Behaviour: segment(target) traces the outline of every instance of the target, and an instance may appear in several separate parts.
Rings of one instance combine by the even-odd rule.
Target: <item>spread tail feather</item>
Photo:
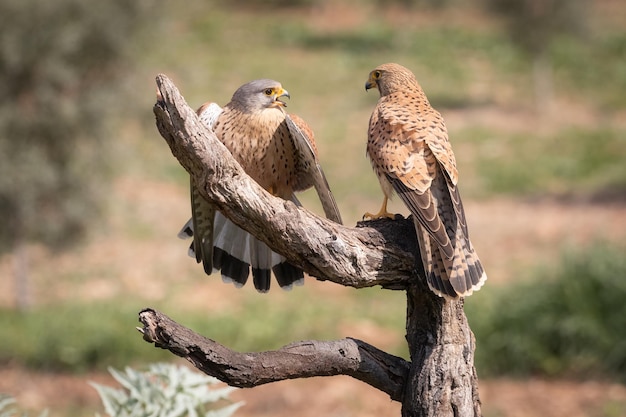
[[[215,271],[220,271],[224,282],[234,284],[238,289],[247,283],[252,268],[254,288],[263,293],[269,291],[271,283],[271,276],[273,272],[280,287],[288,291],[295,285],[303,285],[304,275],[302,270],[287,262],[286,258],[272,251],[267,245],[233,223],[216,210],[213,225],[213,247],[211,259],[201,259],[205,270],[208,275]],[[179,238],[193,237],[193,223],[190,219],[179,233]],[[199,259],[200,254],[196,249],[194,240],[189,249],[189,256]]]
[[[427,231],[416,224],[421,255],[428,285],[433,292],[440,296],[451,299],[468,296],[482,287],[486,281],[487,276],[477,255],[468,239],[462,237],[455,239],[454,254],[451,260],[443,254],[436,242],[432,241]]]

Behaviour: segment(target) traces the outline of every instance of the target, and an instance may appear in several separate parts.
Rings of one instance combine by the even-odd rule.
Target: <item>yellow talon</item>
[[[393,220],[395,218],[395,214],[391,213],[387,211],[387,206],[388,198],[385,196],[381,207],[378,213],[374,214],[367,212],[363,215],[363,219],[365,219],[369,218],[370,220],[374,220],[384,218],[388,218]]]

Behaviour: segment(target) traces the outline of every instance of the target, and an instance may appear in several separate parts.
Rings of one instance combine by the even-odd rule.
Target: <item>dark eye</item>
[[[373,78],[375,79],[379,79],[381,75],[381,71],[377,70],[373,72]]]
[[[269,96],[273,94],[273,90],[268,88],[269,89],[265,89],[264,92],[265,95]]]

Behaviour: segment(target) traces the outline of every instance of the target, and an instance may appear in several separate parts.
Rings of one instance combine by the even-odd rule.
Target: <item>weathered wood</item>
[[[361,222],[354,228],[345,227],[319,217],[305,209],[270,195],[249,178],[211,131],[206,129],[169,79],[161,74],[157,79],[159,97],[154,109],[159,130],[177,159],[193,178],[203,196],[216,204],[225,216],[263,241],[315,278],[357,288],[379,285],[385,288],[406,290],[407,296],[407,315],[406,330],[411,362],[406,362],[355,339],[326,342],[309,341],[292,344],[273,352],[236,353],[177,324],[151,309],[141,312],[145,339],[188,359],[198,368],[235,386],[252,386],[283,379],[342,374],[350,375],[378,388],[403,404],[403,417],[432,416],[477,416],[481,414],[475,369],[473,365],[475,342],[463,310],[463,301],[444,300],[428,289],[422,272],[416,270],[416,261],[419,257],[413,223],[406,219]]]
[[[475,340],[468,323],[463,308],[463,301],[448,301],[432,294],[424,280],[420,280],[418,285],[412,286],[407,292],[407,324],[406,328],[411,362],[411,369],[405,392],[402,410],[402,417],[470,416],[480,416],[481,412],[476,371],[474,365]]]
[[[243,353],[235,352],[212,340],[199,335],[172,320],[164,314],[152,309],[144,309],[139,315],[139,319],[143,326],[140,330],[145,340],[188,360],[205,373],[215,377],[232,386],[246,388],[287,379],[319,376],[348,375],[367,383],[388,394],[393,400],[401,401],[410,363],[403,359],[386,353],[360,340],[349,338],[333,341],[303,341],[290,344],[274,351]]]

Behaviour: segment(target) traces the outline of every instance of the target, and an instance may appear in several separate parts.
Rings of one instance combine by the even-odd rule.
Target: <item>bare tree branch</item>
[[[199,335],[174,321],[162,313],[151,309],[145,309],[139,313],[139,320],[143,325],[141,331],[145,340],[188,360],[205,373],[215,377],[232,386],[247,388],[281,380],[319,376],[348,375],[367,383],[388,394],[392,400],[401,401],[410,365],[403,359],[386,353],[360,340],[349,338],[333,341],[305,341],[293,343],[274,351],[247,353],[235,352],[212,340]]]
[[[414,272],[416,244],[406,241],[415,237],[412,222],[367,222],[368,227],[348,228],[320,217],[303,208],[269,194],[246,174],[230,153],[211,131],[204,126],[173,84],[166,76],[160,74],[157,78],[158,100],[154,108],[158,129],[169,145],[173,154],[193,178],[201,194],[207,199],[216,203],[224,215],[286,257],[309,274],[322,280],[330,280],[339,284],[358,288],[379,285],[389,288],[405,288]]]

